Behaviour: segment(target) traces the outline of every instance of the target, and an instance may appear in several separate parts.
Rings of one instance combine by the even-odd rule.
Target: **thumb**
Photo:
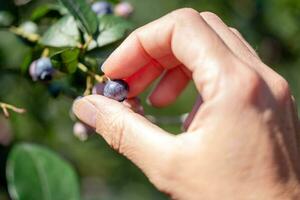
[[[153,172],[157,174],[157,169],[161,169],[159,165],[165,164],[163,162],[168,160],[172,146],[175,137],[156,126],[140,115],[135,113],[123,104],[100,95],[90,95],[75,101],[73,107],[73,111],[77,117],[85,123],[96,129],[96,132],[100,134],[107,142],[111,147],[127,157],[147,174]]]

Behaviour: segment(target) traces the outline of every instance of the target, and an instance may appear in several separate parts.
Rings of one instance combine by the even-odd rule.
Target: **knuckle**
[[[103,137],[111,147],[115,150],[120,153],[122,153],[123,149],[122,148],[124,145],[124,139],[123,141],[125,131],[124,116],[122,115],[108,113],[104,113],[103,116],[97,116],[97,124],[96,131],[102,135]],[[126,113],[122,110],[126,108],[116,108],[113,113]],[[100,119],[105,119],[105,122],[104,122]],[[110,115],[109,116],[109,117],[106,116]]]
[[[171,14],[176,17],[180,17],[180,18],[184,17],[188,18],[196,16],[199,17],[199,12],[192,8],[180,8],[182,9],[178,9],[172,12]]]
[[[236,89],[238,94],[236,95],[239,97],[246,103],[252,103],[256,102],[262,91],[264,83],[263,79],[259,76],[259,74],[253,71],[250,72],[246,74],[248,75],[240,76],[239,83],[241,84],[237,84],[237,88]]]
[[[241,34],[236,28],[230,27],[228,28],[234,33],[238,35],[242,35]]]
[[[208,11],[203,11],[205,12],[201,12],[200,15],[205,19],[210,21],[213,20],[220,20],[220,19],[215,13]]]
[[[291,93],[290,89],[289,84],[284,78],[280,77],[280,79],[279,77],[275,84],[276,90],[275,88],[276,93],[277,94],[275,94],[279,102],[285,102],[290,99],[291,99]]]

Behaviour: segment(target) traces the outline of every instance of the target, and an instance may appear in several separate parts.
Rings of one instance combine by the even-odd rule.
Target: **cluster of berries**
[[[127,83],[123,80],[110,80],[105,83],[97,83],[93,88],[92,93],[94,94],[98,94],[103,95],[112,99],[116,100],[120,102],[124,101],[127,97],[128,91],[129,91],[129,87]],[[51,81],[55,72],[55,69],[54,69],[50,59],[46,57],[44,57],[34,61],[30,66],[29,71],[30,75],[34,81]]]
[[[120,102],[124,101],[127,97],[129,89],[128,84],[123,80],[109,80],[104,83],[96,83],[92,90],[92,94],[102,95]],[[42,57],[32,62],[29,69],[29,73],[32,79],[32,80],[36,81],[47,82],[51,81],[54,77],[56,71],[51,62],[50,58],[46,57]],[[127,2],[122,2],[114,6],[106,1],[99,1],[94,3],[93,3],[91,7],[94,12],[98,15],[114,14],[118,16],[126,18],[130,16],[133,11],[133,7]],[[86,140],[88,135],[94,131],[90,127],[80,122],[76,122],[73,127],[73,131],[75,135],[81,140]],[[27,28],[32,32],[36,29],[31,24],[27,24]]]
[[[129,87],[127,83],[125,81],[121,80],[110,80],[105,83],[99,83],[95,84],[92,90],[92,94],[102,95],[120,102],[124,101],[127,97],[128,91],[129,91]],[[89,135],[93,133],[93,129],[81,122],[76,122],[73,127],[73,132],[76,137],[82,141],[85,141],[88,137]]]
[[[127,2],[122,2],[118,4],[114,7],[109,2],[103,1],[99,1],[92,4],[92,10],[98,15],[112,14],[114,13],[115,15],[127,18],[128,17],[132,14],[133,10],[133,8],[131,4]]]

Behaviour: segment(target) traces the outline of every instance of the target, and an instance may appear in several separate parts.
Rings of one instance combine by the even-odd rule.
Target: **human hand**
[[[135,97],[164,72],[166,72],[149,98],[152,105],[162,107],[172,103],[182,91],[190,80],[193,80],[203,100],[200,108],[189,117],[190,124],[186,132],[176,136],[170,134],[151,123],[141,115],[135,113],[123,104],[99,95],[87,96],[75,102],[73,108],[76,115],[83,121],[94,128],[108,143],[113,148],[125,156],[138,166],[158,189],[167,193],[175,199],[299,199],[300,158],[299,153],[299,123],[293,100],[286,81],[261,61],[255,52],[236,30],[229,28],[216,15],[207,12],[201,13],[191,9],[179,9],[133,32],[113,54],[106,61],[103,68],[106,75],[113,79],[125,79],[130,87],[129,97]]]

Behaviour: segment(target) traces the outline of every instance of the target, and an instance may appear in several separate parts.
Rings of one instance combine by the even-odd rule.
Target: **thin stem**
[[[42,53],[42,57],[48,57],[50,52],[49,49],[50,48],[45,48]]]
[[[5,116],[5,117],[9,117],[9,113],[8,110],[11,110],[17,113],[21,114],[26,112],[26,110],[22,108],[19,108],[10,104],[4,103],[5,102],[0,102],[0,108],[2,109]]]
[[[93,78],[92,77],[88,75],[86,79],[86,88],[84,92],[84,96],[90,95],[93,87]]]
[[[95,80],[101,83],[103,83],[107,80],[106,76],[102,75],[104,76],[101,76],[89,70],[84,64],[80,63],[78,65],[78,69],[79,69],[83,72],[94,78]]]
[[[88,38],[84,45],[82,47],[84,51],[85,51],[93,40],[93,37],[92,36],[88,36]]]

